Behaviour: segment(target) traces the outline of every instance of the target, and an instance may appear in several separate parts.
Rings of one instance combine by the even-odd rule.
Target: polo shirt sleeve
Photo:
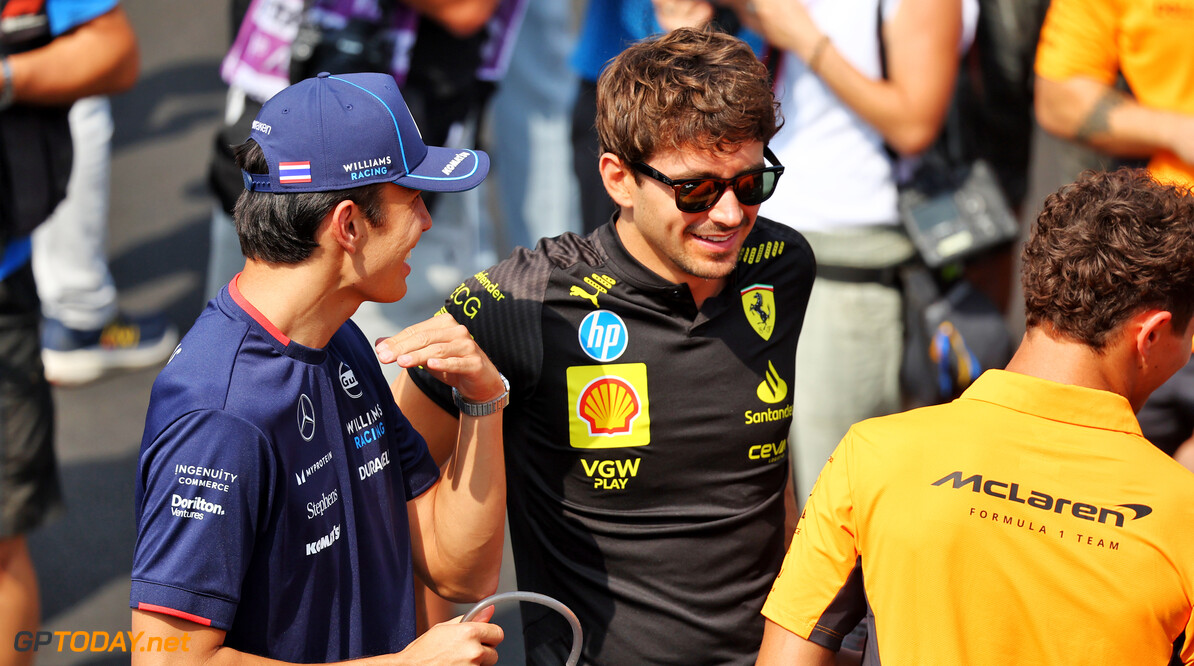
[[[779,574],[762,610],[764,616],[793,633],[832,650],[839,649],[843,638],[865,614],[865,596],[862,589],[861,567],[857,545],[857,529],[848,458],[851,448],[849,432],[823,468],[796,529],[794,537]]]
[[[226,631],[230,629],[238,605],[243,578],[259,541],[266,538],[278,466],[270,443],[257,428],[243,420],[218,410],[191,412],[169,426],[142,450],[139,465],[139,487],[137,511],[138,535],[134,553],[130,607],[171,615]]]
[[[115,0],[47,0],[46,13],[52,36],[58,36],[114,9],[119,3]]]
[[[1114,84],[1119,71],[1117,38],[1119,30],[1118,21],[1121,11],[1118,6],[1121,0],[1052,0],[1042,29],[1037,51],[1035,68],[1038,75],[1050,80],[1061,81],[1080,76],[1090,78],[1108,85]]]

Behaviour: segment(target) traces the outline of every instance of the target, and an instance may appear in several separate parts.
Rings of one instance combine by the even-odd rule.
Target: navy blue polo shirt
[[[327,662],[399,651],[415,638],[411,554],[406,503],[432,486],[440,474],[423,440],[396,407],[371,346],[351,320],[342,326],[323,350],[306,347],[288,339],[242,298],[233,282],[209,303],[154,384],[141,448],[135,498],[138,533],[132,574],[131,607],[184,618],[227,631],[225,645],[250,653],[293,662]]]

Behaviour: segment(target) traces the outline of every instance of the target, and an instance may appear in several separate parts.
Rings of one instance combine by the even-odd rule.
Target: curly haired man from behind
[[[849,431],[822,472],[763,613],[768,619],[759,664],[830,664],[841,640],[823,627],[864,590],[871,607],[869,653],[889,663],[1166,663],[1176,638],[1185,635],[1182,663],[1194,663],[1192,603],[1194,596],[1194,477],[1142,437],[1135,414],[1149,394],[1189,360],[1194,326],[1194,197],[1183,187],[1161,184],[1142,170],[1124,169],[1109,173],[1088,172],[1047,199],[1022,256],[1028,331],[1006,370],[990,370],[953,403],[860,422]]]

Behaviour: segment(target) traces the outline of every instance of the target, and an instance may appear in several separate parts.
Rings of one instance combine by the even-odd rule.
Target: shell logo
[[[615,435],[630,432],[632,423],[641,411],[641,405],[638,395],[631,385],[616,377],[604,376],[589,384],[582,393],[578,402],[579,416],[587,422],[590,435]]]

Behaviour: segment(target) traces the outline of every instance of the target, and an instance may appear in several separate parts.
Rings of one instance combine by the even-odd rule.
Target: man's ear
[[[1171,312],[1163,310],[1146,310],[1131,318],[1137,327],[1135,337],[1136,350],[1141,362],[1147,364],[1148,359],[1154,347],[1162,337],[1173,334],[1171,325],[1173,316]]]
[[[606,190],[612,200],[620,207],[630,208],[633,204],[632,187],[636,186],[634,171],[619,158],[612,153],[606,152],[599,157],[599,170]]]
[[[333,240],[345,251],[353,254],[359,250],[367,232],[366,227],[368,226],[359,207],[351,200],[346,200],[337,204],[328,215],[328,232]]]

